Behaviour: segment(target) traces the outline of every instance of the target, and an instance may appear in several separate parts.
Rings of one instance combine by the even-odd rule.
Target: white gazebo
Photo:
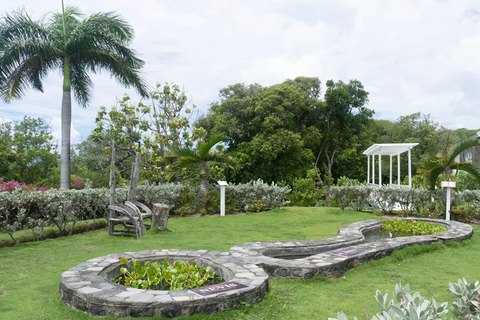
[[[390,185],[392,185],[392,177],[393,157],[397,155],[397,184],[401,186],[400,177],[400,155],[405,152],[408,152],[408,170],[409,182],[408,187],[411,188],[412,182],[411,157],[411,149],[415,147],[419,143],[394,143],[390,144],[374,144],[362,153],[367,156],[367,183],[377,185],[375,178],[375,156],[378,156],[378,186],[382,186],[382,156],[390,156]]]

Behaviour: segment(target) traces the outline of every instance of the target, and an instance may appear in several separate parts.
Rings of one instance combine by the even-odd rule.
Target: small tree
[[[450,150],[450,144],[447,142],[446,146],[442,154],[434,155],[430,154],[422,159],[418,167],[418,172],[430,189],[434,190],[435,188],[438,177],[443,173],[447,181],[451,181],[451,174],[454,169],[455,171],[455,179],[459,171],[463,171],[470,174],[480,181],[480,169],[472,163],[460,162],[456,162],[456,158],[463,152],[475,146],[480,146],[479,140],[471,139],[458,144],[453,150]]]
[[[173,164],[169,166],[167,170],[169,179],[174,180],[176,175],[186,170],[192,169],[199,174],[199,183],[197,189],[197,194],[196,198],[197,202],[196,211],[201,211],[204,207],[208,189],[208,176],[211,174],[211,165],[225,165],[231,168],[235,167],[237,163],[234,159],[217,151],[217,152],[212,149],[219,143],[226,140],[226,137],[219,135],[208,137],[205,141],[198,142],[196,150],[188,147],[177,148],[173,148],[164,156],[174,159]]]

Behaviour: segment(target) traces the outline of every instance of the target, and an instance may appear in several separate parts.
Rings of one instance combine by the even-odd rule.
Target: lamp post
[[[450,211],[451,193],[451,189],[456,187],[456,182],[452,181],[441,181],[441,187],[446,189],[447,194],[446,195],[446,220],[449,221],[450,219]]]
[[[225,216],[225,192],[226,186],[229,184],[225,181],[217,181],[220,187],[220,216]]]

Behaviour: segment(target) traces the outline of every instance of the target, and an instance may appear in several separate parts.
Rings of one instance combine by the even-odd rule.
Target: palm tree
[[[123,85],[132,86],[143,96],[147,96],[147,88],[140,76],[139,70],[145,62],[136,57],[136,52],[128,47],[133,37],[133,29],[122,17],[112,12],[94,14],[83,20],[81,12],[76,7],[69,7],[65,9],[62,0],[62,13],[55,13],[46,24],[43,20],[36,22],[23,10],[6,15],[0,22],[0,97],[6,102],[23,97],[26,90],[30,87],[43,92],[42,82],[50,70],[58,69],[63,76],[63,92],[61,112],[61,188],[68,189],[70,185],[70,138],[71,116],[71,89],[79,105],[86,108],[91,97],[92,81],[87,71],[95,73],[106,70]]]
[[[450,175],[454,169],[457,173],[460,171],[464,171],[472,175],[480,181],[480,169],[475,165],[471,163],[461,162],[456,162],[455,159],[463,152],[470,148],[480,145],[479,141],[476,139],[469,139],[471,140],[466,140],[456,146],[453,150],[449,150],[449,144],[448,142],[442,155],[428,155],[420,161],[418,168],[418,172],[427,184],[430,189],[434,190],[436,185],[437,179],[443,172],[447,181],[451,179]]]
[[[176,175],[186,169],[192,169],[199,173],[199,183],[197,189],[197,205],[196,207],[197,211],[203,210],[208,190],[208,177],[211,171],[210,167],[214,164],[219,165],[225,165],[231,168],[235,168],[237,162],[232,158],[224,154],[212,150],[213,147],[219,143],[226,140],[225,136],[218,135],[214,135],[199,143],[196,149],[186,147],[178,148],[173,148],[166,153],[165,157],[174,159],[174,162],[167,169],[168,180],[174,180]]]

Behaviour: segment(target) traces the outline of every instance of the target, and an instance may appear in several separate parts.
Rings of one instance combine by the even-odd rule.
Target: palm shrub
[[[480,169],[472,163],[460,162],[456,162],[456,158],[463,152],[475,146],[480,146],[480,142],[476,139],[471,139],[462,142],[451,149],[450,143],[447,143],[443,153],[435,155],[430,154],[422,158],[418,166],[418,172],[431,190],[434,190],[437,185],[437,180],[440,175],[444,173],[445,180],[449,181],[452,180],[451,173],[455,170],[454,180],[456,179],[459,172],[463,171],[473,176],[478,181],[480,181]]]
[[[195,149],[188,147],[176,147],[169,150],[165,157],[175,160],[167,169],[168,177],[171,181],[179,179],[179,175],[186,173],[188,174],[192,172],[198,173],[199,179],[197,190],[196,203],[196,210],[199,212],[203,210],[205,206],[205,202],[208,191],[208,178],[211,173],[211,165],[227,166],[233,169],[237,166],[237,162],[232,158],[227,155],[212,149],[218,144],[226,140],[226,137],[219,135],[215,135],[205,139],[205,141],[200,141]]]

